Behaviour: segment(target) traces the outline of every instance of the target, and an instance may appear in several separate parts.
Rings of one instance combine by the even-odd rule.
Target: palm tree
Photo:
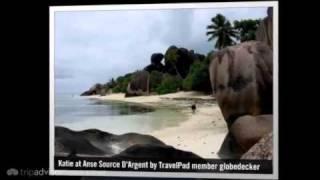
[[[233,28],[231,24],[223,15],[219,14],[218,14],[213,18],[211,19],[212,23],[211,25],[207,26],[208,32],[205,34],[209,35],[209,37],[208,41],[210,41],[214,39],[218,39],[216,41],[215,48],[220,49],[221,49],[227,46],[235,44],[234,40],[231,38],[237,38],[237,31],[234,29]]]

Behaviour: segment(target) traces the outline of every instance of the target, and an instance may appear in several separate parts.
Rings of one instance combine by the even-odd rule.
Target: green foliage
[[[183,80],[182,86],[183,90],[187,91],[191,91],[192,89],[192,85],[193,77],[190,72],[187,77]]]
[[[212,59],[212,57],[215,52],[216,51],[211,50],[213,51],[208,52],[207,55],[206,57],[205,55],[205,58],[203,62],[208,68]]]
[[[123,76],[126,78],[131,78],[133,74],[134,73],[128,73]]]
[[[255,33],[259,25],[260,21],[260,19],[254,20],[250,19],[246,19],[248,20],[234,21],[234,27],[240,34],[241,35],[237,38],[242,42],[251,40],[255,40],[256,38]]]
[[[116,80],[114,87],[112,89],[114,93],[121,93],[119,92],[125,93],[129,82],[130,82],[132,78],[132,74],[130,73],[129,73],[124,76],[119,76]]]
[[[155,92],[156,90],[160,85],[162,81],[163,73],[162,73],[158,71],[152,71],[150,74],[150,79],[149,81],[150,85],[149,83],[150,90],[151,92]]]
[[[187,76],[183,81],[182,88],[183,86],[183,90],[188,91],[195,90],[193,91],[211,92],[211,88],[209,72],[208,68],[214,51],[210,51],[207,55],[203,61],[196,61],[191,65],[190,70]]]
[[[164,74],[160,85],[156,88],[156,92],[159,94],[164,94],[177,92],[181,87],[182,85],[182,79],[180,77],[171,75],[167,73],[165,74]]]
[[[104,83],[104,88],[107,90],[111,88],[112,89],[116,84],[116,83],[113,78],[110,80],[109,79],[109,83],[108,81],[105,85]]]
[[[178,51],[180,50],[175,46],[170,46],[166,52],[164,58],[165,56],[165,64],[167,69],[166,69],[168,73],[173,74],[177,74],[181,79],[182,77],[181,75],[177,68],[177,64],[178,60],[180,57]]]
[[[196,61],[198,62],[193,63],[191,67],[190,72],[187,77],[183,80],[183,84],[182,85],[183,89],[187,91],[194,90],[198,91],[209,92],[211,91],[211,87],[209,74],[208,67],[208,60],[207,60],[203,62]]]
[[[236,21],[235,20],[232,27],[231,23],[223,16],[224,15],[218,14],[213,18],[211,19],[212,23],[211,25],[207,26],[208,31],[207,34],[209,37],[208,41],[210,41],[214,39],[216,39],[216,41],[215,48],[220,49],[221,49],[227,46],[234,45],[235,43],[234,39],[240,40],[242,42],[252,40],[256,39],[255,38],[255,33],[259,25],[260,21],[260,19],[253,20],[251,19]]]
[[[169,63],[173,65],[175,65],[177,63],[177,59],[179,58],[178,52],[177,54],[178,48],[174,46],[170,46],[172,47],[169,47],[165,54],[165,62],[166,64]]]

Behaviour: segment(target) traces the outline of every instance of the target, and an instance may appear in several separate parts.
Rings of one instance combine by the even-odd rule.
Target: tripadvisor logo
[[[49,171],[43,168],[41,169],[20,169],[20,170],[13,168],[11,168],[7,170],[7,175],[10,176],[19,176],[17,175],[24,176],[45,176],[49,174],[48,172]]]
[[[14,168],[11,168],[7,170],[7,175],[10,176],[16,176],[20,173],[19,172],[18,170]]]

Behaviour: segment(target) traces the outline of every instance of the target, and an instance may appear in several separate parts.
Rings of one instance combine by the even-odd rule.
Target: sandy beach
[[[227,127],[220,110],[213,97],[195,92],[179,92],[163,95],[156,95],[144,96],[125,98],[124,93],[113,94],[102,96],[91,96],[88,98],[110,101],[118,101],[136,103],[155,107],[160,106],[166,106],[175,105],[180,107],[181,112],[187,115],[188,119],[177,126],[165,128],[163,129],[151,132],[151,134],[165,143],[179,149],[187,151],[191,151],[204,158],[218,158],[217,153],[222,143],[227,132]],[[197,107],[196,111],[194,114],[189,106],[193,103],[196,103]]]

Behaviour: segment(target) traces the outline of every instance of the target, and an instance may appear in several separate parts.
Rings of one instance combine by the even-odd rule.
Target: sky
[[[210,9],[186,9],[164,10],[143,10],[75,11],[71,11],[55,12],[54,17],[54,51],[55,91],[59,93],[80,93],[88,89],[95,83],[104,83],[121,75],[141,69],[150,64],[150,58],[153,53],[164,53],[169,46],[173,45],[189,49],[193,49],[196,53],[206,54],[214,48],[215,41],[208,42],[206,34],[207,31],[206,26],[210,24],[212,17],[219,13],[223,14],[230,22],[243,19],[257,19],[266,17],[266,12],[267,8],[212,8]]]

